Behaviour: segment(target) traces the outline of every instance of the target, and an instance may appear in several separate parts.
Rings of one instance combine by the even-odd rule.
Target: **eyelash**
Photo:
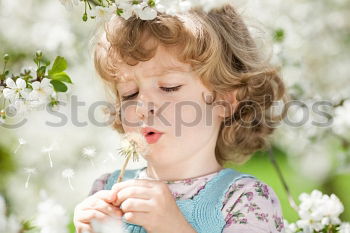
[[[178,86],[172,87],[160,87],[163,91],[167,92],[171,92],[179,90],[182,85]],[[138,92],[137,92],[133,94],[128,96],[122,96],[122,101],[128,100],[133,98]]]

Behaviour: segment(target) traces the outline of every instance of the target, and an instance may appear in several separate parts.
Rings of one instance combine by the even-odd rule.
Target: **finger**
[[[117,195],[118,192],[122,189],[128,187],[134,186],[138,186],[151,188],[155,185],[154,181],[142,179],[132,179],[130,180],[124,181],[113,185],[111,190],[113,193],[112,195],[114,199],[113,200],[113,204],[116,205]]]
[[[139,226],[153,225],[154,223],[149,222],[148,215],[149,217],[149,214],[144,212],[128,212],[124,214],[123,218],[128,222],[134,224],[141,225]]]
[[[124,213],[129,212],[135,212],[133,211],[140,212],[150,212],[153,208],[153,207],[150,200],[139,199],[135,198],[128,198],[123,203],[122,202],[120,207],[121,209]]]
[[[112,202],[114,199],[113,195],[115,194],[110,190],[101,190],[97,192],[93,195],[90,197],[98,198],[103,200],[109,203],[113,203]]]
[[[119,205],[128,198],[132,198],[147,199],[145,200],[151,199],[151,189],[147,187],[133,186],[132,187],[128,187],[124,188],[117,193],[117,197],[113,205],[117,206],[121,206]]]
[[[93,230],[93,229],[90,224],[83,223],[79,223],[75,225],[76,233],[96,233]]]
[[[117,183],[113,185],[111,190],[119,191],[120,190],[123,188],[131,186],[138,186],[149,187],[153,187],[153,186],[155,182],[151,180],[141,179],[131,179],[126,181],[125,181],[118,183]]]
[[[102,220],[110,216],[107,215],[99,211],[91,209],[89,209],[79,213],[81,214],[77,217],[77,221],[80,222],[88,224],[94,219]]]
[[[84,209],[87,210],[97,210],[103,213],[112,217],[112,216],[121,217],[123,213],[122,212],[119,207],[117,207],[104,201],[100,199],[97,199],[95,203],[92,205]]]

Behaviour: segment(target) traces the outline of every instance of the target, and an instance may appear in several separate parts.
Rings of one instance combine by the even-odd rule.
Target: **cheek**
[[[136,111],[136,106],[129,106],[125,108],[122,111],[121,115],[122,125],[125,131],[128,132],[133,131],[130,129],[134,129],[138,127],[141,127],[142,122],[140,120],[137,116]]]
[[[210,121],[208,124],[207,119],[210,120],[211,117],[208,109],[204,106],[197,103],[190,103],[190,104],[175,108],[174,130],[174,134],[178,137],[189,135],[201,135],[205,129],[206,125],[210,126]]]

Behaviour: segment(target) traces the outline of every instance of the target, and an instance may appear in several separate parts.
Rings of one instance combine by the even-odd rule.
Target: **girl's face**
[[[123,128],[125,132],[141,132],[142,127],[151,127],[163,133],[157,142],[149,145],[151,152],[144,157],[148,162],[158,166],[167,166],[175,164],[180,164],[189,168],[215,162],[215,147],[220,125],[222,119],[220,116],[221,111],[219,106],[211,107],[205,104],[202,94],[210,103],[212,94],[202,83],[199,78],[191,69],[190,65],[179,61],[175,55],[175,51],[171,51],[162,46],[158,46],[155,56],[147,62],[140,62],[135,66],[121,65],[119,76],[124,77],[123,81],[118,81],[117,87],[122,106],[121,115]]]

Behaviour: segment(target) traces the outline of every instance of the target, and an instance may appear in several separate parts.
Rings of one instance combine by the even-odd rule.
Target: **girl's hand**
[[[187,221],[176,204],[175,200],[166,184],[160,181],[140,179],[133,179],[115,184],[112,188],[112,192],[114,192],[114,199],[113,204],[118,207],[123,211],[125,220],[133,224],[141,225],[148,233],[171,233],[173,232],[194,233],[195,231]]]
[[[93,219],[103,221],[109,219],[111,217],[117,219],[121,219],[122,213],[120,209],[112,205],[113,198],[112,191],[108,190],[102,190],[97,192],[93,195],[88,197],[76,206],[74,212],[74,224],[76,229],[76,233],[90,232],[94,232],[91,225],[91,222]]]

